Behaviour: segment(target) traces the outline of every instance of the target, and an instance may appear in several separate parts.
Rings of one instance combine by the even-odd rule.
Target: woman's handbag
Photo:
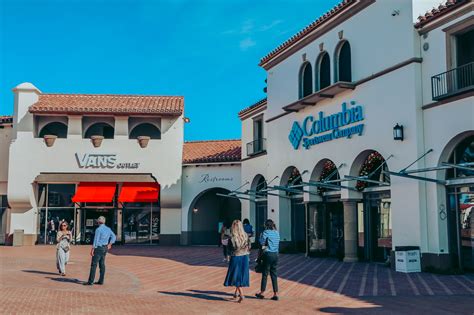
[[[59,246],[63,251],[67,253],[70,249],[70,247],[69,240],[66,238],[64,238],[60,241]]]
[[[224,246],[228,246],[229,242],[229,238],[227,237],[225,237],[221,239],[221,244]]]

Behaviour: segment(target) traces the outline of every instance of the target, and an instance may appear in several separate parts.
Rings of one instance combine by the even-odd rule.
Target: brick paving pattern
[[[247,298],[241,305],[231,300],[232,289],[222,286],[226,271],[226,264],[222,262],[222,252],[220,248],[204,247],[170,247],[116,246],[107,257],[106,285],[89,287],[81,285],[88,275],[90,260],[88,246],[73,246],[66,277],[58,276],[55,266],[55,249],[52,245],[31,247],[0,247],[0,314],[91,314],[95,313],[112,314],[149,313],[158,314],[223,314],[235,311],[246,314],[280,313],[293,314],[338,313],[376,313],[419,314],[423,312],[434,314],[473,314],[474,286],[474,275],[438,275],[427,273],[405,274],[395,272],[380,264],[368,263],[345,263],[332,259],[306,258],[302,255],[280,255],[279,273],[281,301],[257,300],[252,296],[259,289],[260,275],[251,272],[251,286],[245,290]]]

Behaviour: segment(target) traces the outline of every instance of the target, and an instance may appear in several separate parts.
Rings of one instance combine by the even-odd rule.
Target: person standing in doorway
[[[231,251],[231,256],[227,274],[225,279],[224,286],[235,286],[234,298],[238,298],[239,304],[244,298],[243,287],[249,287],[249,240],[248,235],[244,230],[241,220],[234,220],[232,224],[231,235],[228,246]]]
[[[231,234],[230,225],[227,221],[222,225],[221,232],[221,243],[223,247],[224,260],[223,261],[228,263],[230,260],[229,242],[231,237]]]
[[[106,219],[102,215],[96,220],[99,225],[95,232],[93,244],[90,254],[92,257],[89,278],[87,282],[83,285],[93,285],[97,267],[99,264],[100,274],[99,281],[94,284],[104,285],[104,281],[106,268],[105,267],[105,258],[108,251],[116,241],[116,237],[112,230],[107,226],[105,225]]]
[[[57,250],[56,254],[57,260],[57,267],[59,272],[62,276],[66,276],[65,266],[66,266],[69,260],[70,254],[70,245],[72,238],[72,234],[69,230],[67,221],[62,221],[59,227],[56,238],[57,244]]]
[[[47,227],[48,235],[48,242],[49,244],[53,244],[56,237],[56,225],[53,219],[51,219],[48,223]]]
[[[277,301],[279,300],[278,293],[277,271],[278,259],[280,236],[273,221],[269,218],[265,223],[265,229],[262,233],[259,240],[260,243],[263,248],[263,267],[261,283],[261,288],[260,292],[254,295],[259,299],[264,299],[264,293],[266,289],[268,275],[270,274],[273,290],[273,297],[270,299]]]
[[[244,230],[247,234],[249,238],[251,244],[253,243],[253,239],[252,239],[254,235],[253,227],[250,223],[249,219],[245,218],[243,221],[243,226]]]

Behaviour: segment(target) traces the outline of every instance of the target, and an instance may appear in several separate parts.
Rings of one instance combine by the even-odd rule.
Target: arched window
[[[43,127],[39,133],[39,137],[42,138],[46,135],[54,135],[58,137],[59,138],[67,138],[67,135],[68,129],[67,125],[61,122],[52,122],[47,124]]]
[[[310,63],[308,62],[307,62],[302,65],[300,72],[300,98],[303,98],[308,95],[312,94],[312,85],[313,87],[312,78],[312,68]]]
[[[319,90],[323,89],[331,84],[330,73],[330,58],[328,53],[326,52],[322,52],[318,58],[317,65],[317,85],[316,89]]]
[[[129,139],[136,139],[140,136],[147,136],[151,138],[152,139],[161,139],[161,133],[159,129],[154,125],[150,123],[143,123],[134,127],[131,131],[129,137]]]
[[[465,164],[474,163],[474,136],[469,136],[458,144],[454,150],[449,160],[449,163],[456,164]],[[474,177],[474,171],[467,169],[457,168],[447,170],[447,178],[473,177]]]
[[[106,139],[113,139],[114,137],[114,127],[113,127],[107,123],[101,122],[92,125],[86,130],[84,138],[91,138],[91,136],[102,136]]]
[[[351,50],[350,45],[348,41],[344,41],[340,47],[338,51],[337,58],[337,71],[336,69],[337,80],[335,81],[352,82],[351,65]]]

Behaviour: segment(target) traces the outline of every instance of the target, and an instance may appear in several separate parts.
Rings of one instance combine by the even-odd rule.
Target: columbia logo
[[[303,131],[299,124],[296,122],[294,122],[292,128],[288,137],[289,140],[295,150],[298,149],[300,143],[303,137]]]

